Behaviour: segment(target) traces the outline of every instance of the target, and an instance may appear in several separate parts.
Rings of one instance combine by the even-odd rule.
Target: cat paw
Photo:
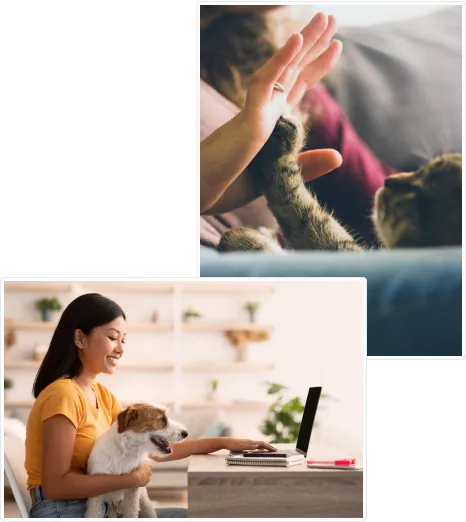
[[[305,138],[304,128],[299,119],[281,116],[278,121],[272,133],[272,137],[278,139],[280,146],[280,155],[285,156],[291,154],[297,155],[303,147]]]
[[[268,251],[276,254],[284,252],[278,243],[271,235],[262,233],[260,231],[250,228],[242,227],[240,228],[232,229],[225,232],[222,236],[217,248],[219,252],[248,251]]]
[[[268,140],[251,163],[251,168],[259,173],[268,177],[273,173],[273,167],[276,162],[282,158],[289,156],[296,156],[304,146],[305,137],[305,133],[303,125],[299,120],[288,117],[281,116],[277,122],[273,131]]]

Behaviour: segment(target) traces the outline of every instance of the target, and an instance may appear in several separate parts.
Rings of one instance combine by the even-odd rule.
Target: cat
[[[299,119],[286,116],[281,116],[268,140],[248,168],[257,187],[267,200],[270,209],[280,226],[281,245],[273,236],[251,228],[240,228],[229,230],[222,235],[217,249],[222,252],[240,250],[269,251],[277,254],[284,253],[284,249],[302,250],[361,251],[369,248],[356,240],[353,236],[333,215],[320,205],[313,192],[305,187],[297,157],[305,142],[305,129]],[[448,153],[437,157],[415,172],[392,175],[385,180],[385,185],[376,192],[373,210],[373,220],[380,243],[384,248],[429,247],[462,244],[462,155],[458,153]]]

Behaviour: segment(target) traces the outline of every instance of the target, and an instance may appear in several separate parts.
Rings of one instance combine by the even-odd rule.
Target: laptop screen
[[[309,390],[303,414],[299,433],[296,448],[300,453],[307,454],[314,422],[318,406],[322,388],[320,387],[311,387]]]

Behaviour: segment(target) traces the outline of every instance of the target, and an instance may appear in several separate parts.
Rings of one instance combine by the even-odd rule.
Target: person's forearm
[[[251,180],[247,168],[244,172],[234,180],[212,207],[202,213],[202,215],[217,215],[232,211],[249,203],[258,198],[261,194],[256,188]]]
[[[194,454],[208,454],[225,448],[228,438],[224,437],[219,437],[215,438],[209,438],[197,440],[190,440],[179,443],[172,443],[172,453],[167,457],[157,457],[149,456],[154,460],[161,462],[183,459]]]
[[[134,480],[130,473],[118,475],[89,475],[72,471],[59,478],[48,483],[44,482],[42,485],[47,498],[54,500],[65,499],[79,499],[92,497],[111,492],[134,487]]]
[[[244,118],[244,114],[240,112],[235,117],[218,129],[212,134],[201,142],[200,153],[200,212],[205,213],[211,210],[224,193],[246,168],[263,145],[255,139],[253,131]]]

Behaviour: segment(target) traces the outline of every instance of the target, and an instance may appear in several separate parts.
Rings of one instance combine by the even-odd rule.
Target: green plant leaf
[[[268,381],[264,383],[267,387],[267,391],[268,395],[275,395],[275,399],[268,409],[266,418],[260,427],[261,433],[270,438],[271,444],[284,443],[295,443],[298,437],[303,411],[304,413],[304,405],[300,397],[293,397],[287,400],[284,399],[283,391],[289,389],[281,384]],[[327,394],[322,394],[320,399],[333,399]]]
[[[278,383],[267,382],[265,383],[268,387],[267,393],[270,395],[276,394],[288,388]]]

